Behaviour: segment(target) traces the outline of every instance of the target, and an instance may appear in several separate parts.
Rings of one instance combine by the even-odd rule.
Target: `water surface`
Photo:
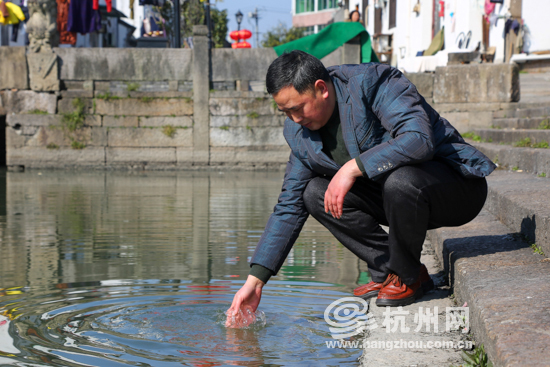
[[[248,263],[279,194],[283,176],[282,172],[87,172],[33,171],[1,173],[0,181],[0,365],[33,366],[115,366],[328,365],[357,364],[360,350],[328,349],[324,341],[332,340],[323,316],[325,308],[334,300],[349,295],[352,288],[366,281],[366,265],[345,249],[318,223],[310,218],[280,272],[265,286],[260,308],[266,315],[266,323],[246,330],[226,329],[222,321],[235,293],[243,284],[249,271]]]

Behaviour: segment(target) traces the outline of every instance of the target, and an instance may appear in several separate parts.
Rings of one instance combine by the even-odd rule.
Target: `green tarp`
[[[357,22],[339,22],[330,24],[319,32],[288,43],[277,46],[274,49],[278,56],[282,55],[285,51],[300,50],[306,52],[320,59],[326,56],[355,37],[360,35],[361,51],[361,63],[374,62],[379,62],[377,55],[373,51],[369,34],[361,24]]]

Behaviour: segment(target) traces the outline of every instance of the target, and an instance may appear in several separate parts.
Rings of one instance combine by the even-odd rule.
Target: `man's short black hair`
[[[295,50],[288,53],[285,53],[279,57],[269,66],[266,78],[266,85],[268,93],[273,95],[277,93],[282,89],[289,86],[293,86],[297,92],[301,94],[309,90],[313,90],[316,81],[320,79],[328,83],[331,79],[327,70],[319,59],[303,51]]]

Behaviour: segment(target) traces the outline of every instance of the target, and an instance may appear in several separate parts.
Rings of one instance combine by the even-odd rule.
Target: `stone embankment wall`
[[[194,49],[84,49],[66,48],[54,49],[58,62],[59,85],[52,87],[51,77],[41,88],[40,75],[27,67],[26,48],[0,47],[0,56],[3,62],[0,72],[0,116],[6,115],[6,160],[8,166],[23,166],[27,168],[60,168],[79,167],[104,168],[172,169],[215,166],[280,167],[287,162],[289,151],[282,134],[284,115],[278,111],[271,98],[265,91],[265,76],[268,66],[277,57],[273,49],[252,49],[246,50],[218,49],[208,50],[205,26],[196,26]],[[511,108],[519,98],[518,72],[516,67],[509,65],[462,65],[438,69],[435,74],[412,74],[408,75],[428,101],[462,131],[490,124],[493,110]],[[359,62],[359,44],[350,42],[323,59],[325,65]]]

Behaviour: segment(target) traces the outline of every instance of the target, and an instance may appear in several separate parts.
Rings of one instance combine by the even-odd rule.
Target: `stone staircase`
[[[465,135],[469,142],[499,164],[499,169],[488,177],[489,193],[484,209],[476,219],[461,227],[439,229],[430,231],[429,236],[439,258],[447,271],[459,306],[467,301],[470,314],[470,326],[477,341],[483,343],[491,361],[497,366],[548,366],[547,349],[550,342],[550,263],[550,177],[550,150],[548,146],[550,139],[550,104],[549,107],[536,107],[494,112],[492,129],[475,129]]]

